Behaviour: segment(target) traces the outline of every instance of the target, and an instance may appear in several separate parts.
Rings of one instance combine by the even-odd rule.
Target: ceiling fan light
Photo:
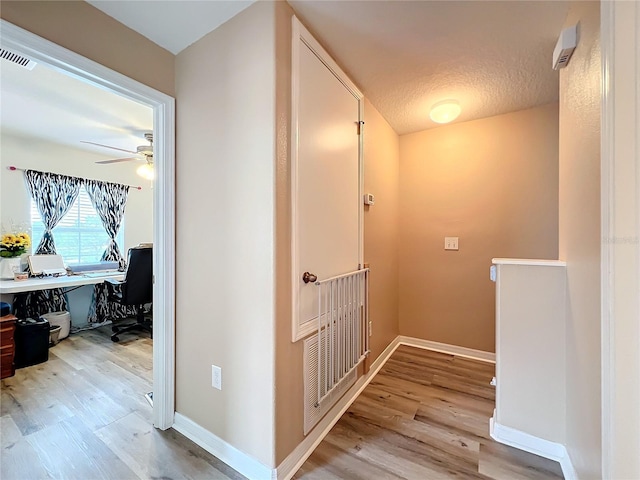
[[[143,145],[145,146],[140,146],[136,147],[137,153],[145,155],[153,155],[153,147],[149,145]]]
[[[155,176],[155,174],[153,166],[147,163],[145,163],[137,168],[136,173],[143,178],[147,179],[148,180],[153,180]]]
[[[442,124],[451,122],[459,116],[461,112],[461,108],[459,102],[456,100],[449,99],[438,102],[432,106],[429,115],[432,121]]]

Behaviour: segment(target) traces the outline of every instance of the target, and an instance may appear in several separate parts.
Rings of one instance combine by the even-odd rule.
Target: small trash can
[[[49,349],[50,325],[48,321],[42,317],[36,320],[32,319],[21,319],[16,322],[16,329],[14,334],[15,342],[15,368],[21,368],[45,362],[48,360]]]
[[[42,317],[49,321],[52,326],[60,326],[58,337],[58,341],[68,337],[70,330],[71,322],[70,313],[67,311],[60,311],[58,312],[53,312],[47,313],[42,315]]]
[[[58,343],[59,339],[59,335],[61,330],[61,326],[59,325],[51,325],[50,323],[49,338],[49,345],[50,347],[54,346]]]

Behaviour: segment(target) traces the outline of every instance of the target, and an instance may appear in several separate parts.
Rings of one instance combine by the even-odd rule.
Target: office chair
[[[119,334],[135,330],[143,330],[152,334],[152,320],[145,320],[144,305],[152,302],[153,292],[152,269],[152,247],[139,246],[129,249],[128,255],[128,265],[124,281],[118,281],[111,279],[106,280],[108,300],[125,305],[132,305],[136,307],[136,323],[122,326],[113,326],[111,339],[114,343],[119,341]]]

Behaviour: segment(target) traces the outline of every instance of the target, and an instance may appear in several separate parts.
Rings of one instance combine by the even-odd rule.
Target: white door
[[[293,178],[293,254],[294,342],[317,329],[318,306],[317,301],[318,290],[312,279],[321,280],[357,270],[361,262],[361,244],[360,145],[359,127],[362,96],[319,45],[302,32],[298,42],[297,61],[293,61],[298,73],[294,77],[294,125],[298,126],[294,133]],[[303,279],[305,272],[312,274],[307,276],[308,284]]]

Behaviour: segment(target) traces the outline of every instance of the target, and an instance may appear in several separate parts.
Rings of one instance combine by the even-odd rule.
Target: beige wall
[[[369,101],[365,99],[364,112],[364,191],[375,195],[375,206],[365,206],[364,221],[364,261],[370,265],[370,317],[373,334],[370,340],[371,361],[375,360],[399,333],[398,310],[398,294],[399,262],[398,258],[399,236],[399,184],[400,164],[399,137],[386,121]]]
[[[400,271],[399,290],[400,334],[487,351],[495,351],[495,311],[494,284],[488,279],[492,257],[533,258],[557,258],[558,212],[558,105],[552,104],[523,111],[442,127],[400,137]],[[459,251],[444,251],[444,236],[459,236]]]
[[[125,26],[84,1],[23,1],[1,0],[0,17],[5,20],[51,41],[162,92],[174,96],[174,55],[160,47],[141,35]]]
[[[290,218],[290,149],[289,140],[291,53],[291,17],[293,12],[285,2],[276,2],[277,38],[277,82],[276,109],[277,113],[276,234],[276,267],[277,271],[276,294],[277,311],[276,330],[276,464],[280,464],[303,439],[303,341],[291,343]],[[398,136],[371,104],[365,101],[364,155],[365,159],[365,190],[376,194],[376,205],[365,212],[364,239],[364,258],[372,267],[370,288],[371,318],[374,323],[371,340],[372,362],[382,351],[398,335],[397,310],[397,284],[398,266],[397,253],[398,231],[397,221],[398,197],[399,153]]]
[[[275,410],[274,345],[275,306],[274,297],[276,111],[275,106],[275,10],[272,2],[257,2],[176,56],[177,138],[177,309],[176,410],[269,468],[274,466],[274,426]],[[211,388],[211,364],[222,367],[222,391]]]
[[[291,219],[290,174],[291,58],[291,19],[293,12],[286,2],[276,2],[276,23],[277,27],[276,44],[277,81],[276,92],[277,132],[276,195],[276,379],[276,464],[280,464],[293,449],[303,440],[304,406],[303,371],[303,341],[291,343],[292,321],[291,308],[291,244],[290,223]]]
[[[601,478],[600,371],[600,147],[600,53],[599,2],[575,2],[571,6],[565,26],[579,22],[579,43],[568,66],[560,72],[560,108],[559,255],[567,264],[567,449],[580,479]]]

